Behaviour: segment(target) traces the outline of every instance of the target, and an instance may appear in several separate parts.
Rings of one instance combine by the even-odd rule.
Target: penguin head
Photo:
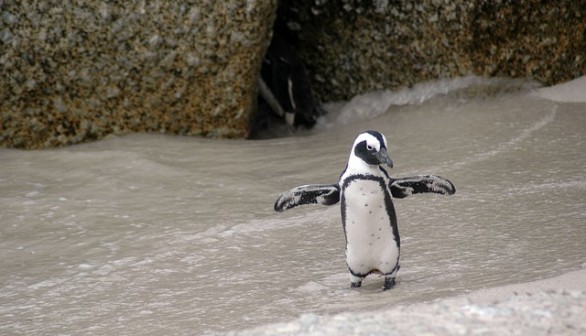
[[[393,163],[387,151],[387,142],[385,137],[382,133],[375,131],[367,131],[359,134],[354,142],[349,164],[353,161],[361,161],[369,165],[374,166],[385,164],[392,169]]]

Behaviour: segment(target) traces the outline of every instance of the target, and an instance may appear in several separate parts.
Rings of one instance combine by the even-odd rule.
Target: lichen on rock
[[[161,132],[178,134],[227,137],[244,137],[248,130],[248,118],[254,107],[256,82],[263,55],[268,45],[277,5],[276,0],[258,1],[158,1],[102,2],[83,0],[74,2],[45,0],[34,2],[8,1],[0,2],[0,103],[0,144],[7,147],[40,148],[70,144],[101,138],[111,133],[142,132]]]
[[[586,74],[584,55],[586,48],[586,22],[583,2],[545,2],[530,0],[520,2],[452,0],[448,1],[428,0],[416,2],[339,0],[335,1],[316,0],[312,1],[283,0],[284,16],[298,36],[298,50],[312,76],[313,87],[322,101],[346,100],[358,94],[380,89],[393,89],[433,79],[470,75],[517,77],[530,77],[546,85],[562,82]]]

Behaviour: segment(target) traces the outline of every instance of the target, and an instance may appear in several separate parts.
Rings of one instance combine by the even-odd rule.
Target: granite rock
[[[32,1],[0,0],[0,145],[21,148],[42,148],[77,143],[128,132],[157,132],[214,137],[246,137],[256,105],[257,83],[261,62],[270,40],[272,27],[277,11],[277,0],[218,1],[204,0],[171,1],[167,0],[114,2],[83,0],[50,0]],[[305,65],[318,100],[324,102],[346,100],[358,94],[381,89],[394,89],[433,79],[469,75],[517,77],[530,77],[546,85],[562,82],[586,74],[586,4],[582,1],[506,1],[426,0],[418,2],[337,0],[280,0],[279,15],[294,34],[294,45]]]
[[[586,74],[586,3],[582,1],[560,1],[546,2],[535,0],[511,1],[453,0],[395,1],[375,0],[371,1],[337,0],[284,0],[280,15],[298,38],[298,50],[312,76],[312,85],[322,101],[346,100],[358,94],[379,89],[393,89],[432,79],[469,75],[517,77],[530,77],[546,85],[563,82]]]
[[[0,121],[0,145],[21,148],[41,148],[77,143],[101,138],[109,134],[132,132],[157,132],[215,137],[244,137],[248,130],[248,122],[255,105],[256,83],[261,61],[269,42],[277,4],[277,0],[219,1],[143,1],[44,0],[34,1],[0,0]]]

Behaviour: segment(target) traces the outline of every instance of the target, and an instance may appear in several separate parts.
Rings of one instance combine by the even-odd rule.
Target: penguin
[[[350,287],[355,288],[361,287],[364,278],[371,274],[381,274],[385,277],[383,290],[389,290],[395,286],[397,273],[400,267],[400,238],[393,198],[404,198],[414,194],[425,193],[434,193],[448,195],[453,195],[456,190],[454,184],[449,180],[436,175],[423,175],[399,178],[392,178],[382,166],[393,167],[393,163],[388,152],[386,137],[381,132],[369,130],[358,135],[352,146],[347,164],[336,184],[316,184],[299,186],[281,194],[275,202],[274,209],[279,212],[306,204],[316,204],[331,205],[340,203],[342,226],[344,231],[346,244],[345,251],[347,267],[350,275]]]
[[[314,94],[309,74],[302,59],[295,48],[293,39],[281,17],[277,17],[273,31],[271,42],[264,57],[260,73],[257,82],[258,86],[257,109],[250,123],[249,138],[260,138],[269,137],[279,130],[282,120],[286,126],[284,133],[288,134],[300,128],[311,129],[316,123],[319,117],[325,115],[325,110]]]

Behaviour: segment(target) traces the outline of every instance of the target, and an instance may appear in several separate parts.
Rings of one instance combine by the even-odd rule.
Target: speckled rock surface
[[[530,77],[546,85],[562,82],[586,74],[586,3],[582,1],[543,2],[538,0],[508,1],[429,0],[404,2],[380,0],[362,2],[350,0],[285,0],[287,10],[282,11],[287,25],[297,31],[300,52],[312,77],[313,86],[322,101],[344,100],[358,94],[378,89],[391,89],[433,79],[473,74],[487,76]]]
[[[247,135],[250,117],[255,104],[256,80],[263,55],[268,44],[278,0],[216,1],[172,1],[168,0],[107,2],[87,0],[71,1],[42,0],[34,1],[0,0],[0,146],[24,148],[43,148],[82,142],[127,132],[159,132],[216,137],[242,137]],[[512,3],[503,1],[427,0],[416,2],[336,0],[281,0],[285,21],[297,31],[299,53],[304,60],[318,98],[323,102],[342,100],[376,89],[392,89],[432,79],[467,75],[531,77],[546,85],[558,83],[586,74],[586,3],[582,1],[545,2],[529,0]]]
[[[263,55],[268,45],[277,4],[276,0],[242,1],[124,1],[110,2],[87,0],[70,1],[52,0],[30,1],[0,0],[0,126],[0,146],[31,148],[51,147],[97,139],[113,133],[152,131],[216,137],[242,137],[247,133],[249,117],[255,102],[256,80]]]

